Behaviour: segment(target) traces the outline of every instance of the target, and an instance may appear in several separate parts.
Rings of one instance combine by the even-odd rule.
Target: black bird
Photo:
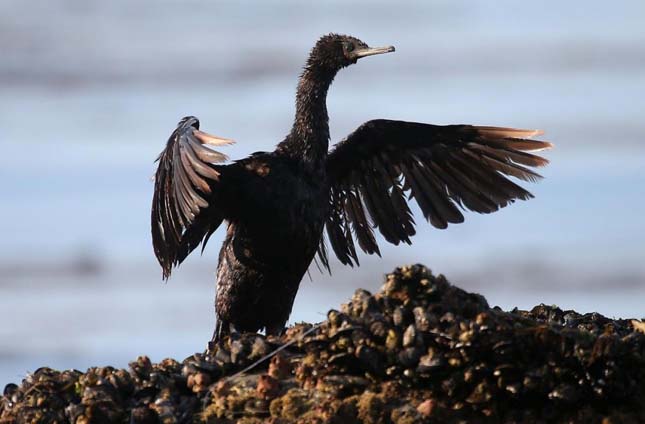
[[[165,279],[201,242],[205,246],[208,239],[224,220],[227,224],[226,236],[219,255],[216,304],[217,323],[213,339],[217,340],[231,331],[257,331],[264,328],[268,334],[280,334],[289,316],[299,284],[317,252],[323,267],[330,268],[323,235],[324,226],[331,247],[340,261],[347,265],[359,264],[357,247],[369,254],[380,254],[375,235],[376,228],[390,244],[409,243],[416,230],[408,202],[413,197],[426,218],[434,227],[444,229],[450,223],[462,223],[464,209],[489,214],[519,199],[526,200],[534,196],[504,176],[511,176],[529,182],[542,177],[529,168],[546,165],[548,160],[526,152],[550,148],[552,144],[528,139],[541,131],[466,125],[441,126],[419,123],[379,119],[366,122],[328,152],[330,138],[326,100],[328,89],[338,71],[365,57],[394,51],[394,47],[371,48],[352,36],[330,34],[320,38],[312,50],[300,77],[297,90],[295,119],[291,131],[273,152],[259,152],[224,166],[225,155],[207,148],[202,144],[221,145],[231,141],[200,132],[198,118],[188,117],[181,120],[158,159],[151,219],[153,246]]]

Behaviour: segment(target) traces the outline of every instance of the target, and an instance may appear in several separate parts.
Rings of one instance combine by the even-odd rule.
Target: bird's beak
[[[357,59],[369,56],[387,53],[394,52],[396,47],[392,46],[383,46],[385,47],[364,48],[358,49],[353,51],[353,56]]]
[[[202,131],[195,129],[193,133],[197,139],[199,139],[203,144],[216,145],[214,146],[223,145],[229,145],[235,143],[233,140],[228,139],[217,136],[212,135]]]

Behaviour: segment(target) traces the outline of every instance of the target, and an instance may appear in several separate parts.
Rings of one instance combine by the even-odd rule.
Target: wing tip
[[[533,144],[530,149],[525,150],[527,151],[534,152],[549,150],[555,147],[555,144],[551,142],[543,140],[531,140],[529,141]],[[544,133],[544,132],[540,130],[540,134],[537,135],[545,134]],[[523,139],[517,139],[519,140],[517,141],[521,140]]]
[[[506,135],[505,136],[514,138],[523,137],[533,137],[544,134],[544,130],[536,129],[517,128],[509,127],[496,127],[485,125],[476,125],[475,127],[480,133],[485,134],[489,134],[497,137]]]
[[[508,147],[522,151],[529,152],[537,152],[551,149],[555,147],[554,143],[543,140],[535,140],[534,137],[544,135],[544,131],[540,129],[525,129],[501,127],[481,126],[476,126],[477,133],[484,139],[491,142],[498,142],[506,143]],[[545,166],[548,162],[547,160],[544,164]]]
[[[489,136],[495,138],[530,138],[543,135],[545,134],[545,131],[540,129],[527,129],[507,127],[481,126],[476,126],[477,131],[484,136]]]
[[[203,131],[197,129],[193,129],[193,135],[203,144],[213,145],[215,146],[230,145],[235,144],[235,140],[225,138],[207,133]]]

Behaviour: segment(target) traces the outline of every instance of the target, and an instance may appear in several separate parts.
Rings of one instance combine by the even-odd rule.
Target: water
[[[43,365],[64,368],[106,364],[123,366],[139,354],[181,358],[203,348],[213,328],[214,269],[222,230],[215,233],[203,257],[195,254],[164,285],[152,254],[148,227],[154,160],[179,118],[190,113],[199,117],[205,130],[239,141],[227,151],[235,159],[257,150],[270,150],[290,128],[296,79],[308,50],[319,35],[332,31],[352,33],[374,45],[395,44],[397,53],[368,59],[337,77],[328,100],[333,141],[338,141],[367,119],[379,117],[440,123],[466,123],[543,128],[558,148],[546,154],[553,163],[542,171],[547,179],[529,188],[537,197],[488,216],[468,215],[465,223],[440,232],[420,223],[413,247],[382,245],[383,259],[362,257],[363,267],[354,270],[336,265],[332,278],[313,269],[310,278],[304,278],[291,320],[321,321],[326,311],[347,299],[357,286],[377,291],[383,274],[402,263],[422,262],[469,290],[478,291],[503,308],[530,307],[541,302],[622,317],[645,317],[641,300],[645,292],[645,223],[645,160],[643,111],[645,107],[645,7],[638,1],[521,4],[509,1],[486,4],[466,2],[402,3],[395,7],[386,2],[329,2],[308,6],[298,2],[243,2],[232,4],[188,1],[86,3],[82,1],[33,2],[28,13],[22,12],[23,3],[13,0],[0,3],[0,148],[0,195],[0,307],[5,317],[0,327],[0,384],[21,379],[26,372]]]

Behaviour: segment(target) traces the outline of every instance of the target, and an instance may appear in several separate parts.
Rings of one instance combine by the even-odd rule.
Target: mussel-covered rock
[[[489,306],[483,297],[452,286],[442,275],[435,276],[422,265],[402,267],[387,276],[381,291],[375,294],[360,289],[339,310],[330,310],[324,323],[293,325],[280,337],[237,333],[180,362],[168,358],[156,364],[143,355],[130,364],[129,370],[107,367],[61,372],[42,367],[27,376],[20,385],[7,384],[0,400],[0,423],[28,422],[235,423],[354,423],[445,423],[458,422],[497,423],[645,423],[645,324],[638,320],[613,320],[596,313],[584,314],[541,304],[529,311],[515,310],[507,312]]]

